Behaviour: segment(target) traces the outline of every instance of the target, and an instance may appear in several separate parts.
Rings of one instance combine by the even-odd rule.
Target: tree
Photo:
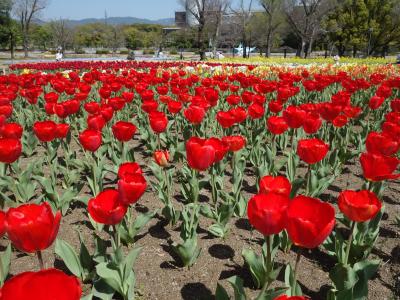
[[[54,47],[61,47],[61,50],[64,55],[64,52],[73,41],[73,32],[69,25],[67,21],[63,19],[58,19],[60,20],[54,20],[49,23],[48,26],[51,34]]]
[[[207,15],[207,30],[210,34],[210,38],[212,47],[213,57],[216,57],[217,49],[220,36],[221,32],[221,28],[223,17],[227,10],[231,2],[230,0],[210,0]]]
[[[298,36],[301,41],[300,45],[298,49],[297,55],[306,57],[311,53],[313,42],[321,25],[323,19],[330,9],[334,8],[334,0],[285,0],[284,9],[287,21],[294,33]]]
[[[39,25],[33,24],[31,30],[31,39],[34,45],[41,49],[46,50],[47,50],[48,46],[51,44],[53,35],[52,34],[48,25],[47,24],[41,25]]]
[[[6,47],[10,47],[11,59],[14,59],[14,51],[17,40],[20,35],[19,33],[19,29],[16,22],[11,18],[11,14],[12,6],[13,5],[12,0],[1,0],[0,3],[0,44]]]
[[[250,23],[252,16],[253,12],[252,11],[253,0],[248,1],[248,5],[246,8],[245,2],[244,0],[240,0],[239,8],[235,9],[231,8],[232,11],[236,17],[237,23],[241,37],[243,48],[243,58],[247,58],[248,57],[250,53],[247,53],[247,48],[251,46],[251,37],[252,35]]]
[[[385,54],[390,46],[394,46],[399,44],[400,36],[400,3],[396,0],[340,0],[338,6],[329,14],[324,27],[329,34],[330,38],[338,49],[339,55],[344,55],[346,50],[352,50],[353,57],[357,55],[357,51],[362,50],[368,55],[375,53]]]
[[[11,11],[12,4],[10,0],[5,0],[0,2],[0,44],[8,43],[9,39],[9,26],[11,22],[10,13],[10,9]]]
[[[20,23],[23,40],[24,57],[28,57],[30,28],[33,19],[37,17],[41,10],[45,8],[47,4],[47,0],[15,0],[14,5],[14,10],[15,14],[18,18]]]
[[[197,23],[197,43],[199,50],[200,60],[204,60],[206,58],[205,55],[206,50],[205,37],[204,33],[206,22],[206,15],[209,8],[210,0],[181,0],[181,3],[188,13],[193,16]]]
[[[283,0],[260,0],[260,3],[264,9],[266,17],[266,47],[265,56],[268,57],[270,56],[271,50],[275,37],[275,36],[279,29],[284,24],[283,9]]]

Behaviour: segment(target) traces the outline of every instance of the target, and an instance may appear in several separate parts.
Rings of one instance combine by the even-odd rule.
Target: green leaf
[[[353,268],[359,278],[359,279],[355,286],[354,285],[353,294],[355,300],[367,298],[368,294],[368,282],[376,273],[379,267],[380,260],[365,260],[354,264]]]
[[[288,288],[286,287],[279,287],[275,288],[265,291],[266,292],[262,294],[255,300],[272,300],[279,296],[283,294],[287,291]]]
[[[123,266],[124,264],[124,279],[127,279],[129,274],[133,269],[133,266],[136,259],[142,249],[142,247],[137,247],[139,248],[133,248],[125,258],[124,261]]]
[[[184,243],[178,244],[173,244],[173,249],[180,258],[182,260],[183,266],[192,266],[197,258],[199,257],[201,251],[202,250],[197,247],[197,237],[195,236],[193,237],[188,239],[183,242]]]
[[[94,282],[92,292],[93,296],[94,296],[102,300],[112,300],[113,296],[115,292],[113,288],[108,285],[103,279],[99,279],[95,281]]]
[[[1,252],[0,259],[2,269],[3,268],[1,273],[0,274],[0,286],[2,286],[9,272],[9,268],[11,263],[11,255],[12,253],[11,244],[9,244],[4,252]]]
[[[80,233],[79,232],[80,245],[80,249],[79,258],[83,269],[88,272],[92,271],[94,268],[94,263],[92,258],[86,246]]]
[[[226,232],[224,226],[218,223],[214,224],[213,223],[210,227],[209,225],[208,231],[212,234],[217,237],[224,237]]]
[[[335,285],[336,289],[340,291],[351,290],[355,285],[359,279],[358,275],[357,274],[350,266],[339,263],[335,265],[335,267],[330,271],[329,275],[331,279]]]
[[[108,263],[104,262],[105,263],[99,263],[96,267],[96,272],[99,277],[103,279],[105,283],[106,283],[117,292],[122,293],[122,289],[121,288],[123,283],[118,271],[112,268],[109,268]]]
[[[257,288],[261,288],[266,279],[266,267],[263,260],[263,257],[262,257],[258,255],[252,250],[243,249],[242,254],[244,260],[249,269],[253,279],[254,283]]]
[[[230,298],[227,292],[223,286],[222,286],[218,283],[217,285],[215,297],[216,300],[230,300]]]
[[[55,249],[55,253],[62,258],[65,264],[71,273],[80,278],[83,279],[83,269],[81,265],[80,261],[73,247],[63,240],[58,239],[56,240]]]
[[[228,278],[228,282],[230,283],[234,290],[235,300],[246,300],[247,298],[244,289],[243,285],[243,281],[240,277],[236,276],[231,276],[233,277]]]

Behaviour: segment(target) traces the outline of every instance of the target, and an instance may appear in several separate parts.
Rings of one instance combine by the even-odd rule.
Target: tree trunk
[[[242,56],[243,58],[247,58],[247,44],[246,37],[244,36],[242,36],[242,45],[243,49],[242,53],[243,51]]]
[[[15,39],[14,34],[11,29],[9,33],[10,47],[10,54],[12,61],[15,57]]]
[[[299,51],[299,55],[297,56],[302,57],[303,57],[306,43],[304,37],[301,38],[301,43]]]
[[[28,58],[29,54],[29,50],[28,49],[29,45],[28,34],[29,34],[27,30],[25,28],[23,31],[23,43],[24,57],[27,58]]]
[[[313,33],[310,38],[309,44],[307,50],[306,56],[309,57],[311,56],[312,50],[314,39],[314,30]]]
[[[353,46],[353,47],[352,53],[353,51],[352,55],[354,59],[355,58],[357,53],[357,49],[356,46]]]
[[[203,38],[204,22],[199,21],[201,22],[199,22],[198,30],[197,39],[199,50],[200,59],[201,61],[205,60],[205,51]]]

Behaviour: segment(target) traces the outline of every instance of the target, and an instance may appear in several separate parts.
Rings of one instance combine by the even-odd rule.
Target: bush
[[[86,52],[82,49],[75,49],[75,54],[85,54]]]
[[[172,55],[177,55],[178,53],[179,52],[175,49],[173,49],[169,51],[169,54]]]
[[[120,52],[119,50],[119,54],[121,54],[125,55],[129,54],[129,50],[121,50]]]
[[[105,49],[97,49],[96,52],[96,54],[101,55],[105,54],[109,54],[111,52],[109,50]]]
[[[143,54],[146,55],[154,55],[155,53],[156,52],[152,49],[145,49],[144,51],[143,49]]]

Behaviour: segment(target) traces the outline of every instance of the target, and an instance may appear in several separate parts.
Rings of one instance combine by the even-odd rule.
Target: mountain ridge
[[[71,26],[78,26],[93,23],[105,23],[113,25],[119,25],[140,24],[151,24],[164,25],[166,26],[175,24],[175,18],[163,18],[155,20],[151,20],[146,18],[128,17],[108,17],[107,19],[103,18],[87,18],[78,20],[74,20],[66,19],[67,23]],[[46,23],[51,21],[37,20],[36,22],[41,24]]]

